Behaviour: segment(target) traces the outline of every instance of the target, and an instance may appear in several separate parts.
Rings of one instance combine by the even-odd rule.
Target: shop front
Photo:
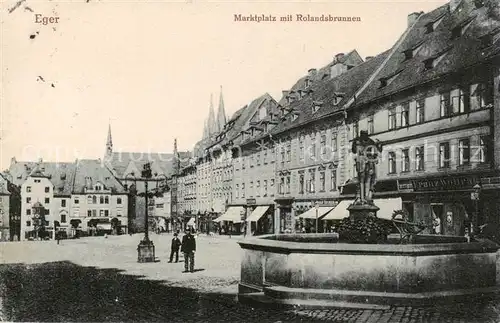
[[[246,215],[247,213],[246,222],[246,234],[253,235],[272,234],[274,231],[274,205],[257,205],[251,201],[249,204],[247,200]]]
[[[293,206],[294,198],[290,197],[286,197],[284,198],[279,198],[275,199],[276,206],[275,213],[275,217],[274,215],[275,220],[274,227],[275,233],[290,233],[294,231],[295,227],[295,211]]]

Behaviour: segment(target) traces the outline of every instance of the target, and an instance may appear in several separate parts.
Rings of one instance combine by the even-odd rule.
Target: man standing
[[[171,250],[169,263],[172,263],[174,254],[175,253],[175,261],[177,264],[179,257],[179,249],[181,245],[181,242],[179,238],[177,233],[174,233],[174,236],[171,243]]]
[[[182,243],[181,251],[183,252],[184,256],[184,260],[185,272],[194,272],[194,256],[196,249],[196,242],[194,236],[192,235],[190,230],[187,230],[185,235],[183,236]]]

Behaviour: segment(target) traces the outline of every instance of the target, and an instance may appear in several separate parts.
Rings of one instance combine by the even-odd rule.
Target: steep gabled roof
[[[500,42],[488,48],[482,48],[480,37],[496,30],[500,27],[500,19],[494,15],[499,6],[492,1],[489,5],[476,9],[473,1],[463,1],[459,9],[450,13],[448,4],[420,16],[416,23],[391,57],[379,73],[378,79],[386,78],[401,70],[394,81],[382,87],[379,81],[373,82],[358,98],[358,104],[365,103],[432,80],[444,75],[455,72],[476,64],[500,53]],[[467,26],[464,33],[456,38],[452,37],[452,31]],[[409,49],[419,47],[412,58],[406,58],[404,52]],[[435,61],[435,66],[427,70],[425,62],[439,57],[442,59]],[[440,22],[433,31],[429,32],[427,26],[439,20]]]
[[[173,172],[174,155],[171,153],[162,153],[146,152],[142,153],[138,152],[113,152],[109,161],[107,161],[108,165],[116,174],[120,178],[124,176],[124,173],[131,162],[135,164],[138,169],[142,169],[144,164],[149,163],[154,163],[157,168],[161,169],[166,176],[171,176]],[[178,152],[181,163],[185,163],[185,160],[190,158],[191,154],[190,152]]]
[[[110,170],[99,160],[84,160],[86,159],[77,161],[74,179],[72,188],[72,192],[76,194],[83,194],[88,183],[87,178],[90,178],[92,185],[94,185],[98,182],[102,183],[106,189],[111,189],[115,193],[126,193],[126,192],[122,184],[115,178]]]

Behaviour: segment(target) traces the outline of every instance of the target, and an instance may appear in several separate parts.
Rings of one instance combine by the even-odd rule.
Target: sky
[[[319,68],[331,62],[335,54],[357,50],[362,57],[373,56],[390,48],[407,27],[407,14],[417,11],[426,12],[445,4],[446,0],[370,0],[317,2],[313,1],[164,1],[88,0],[59,2],[26,0],[16,7],[17,0],[7,0],[0,3],[0,65],[1,69],[0,144],[0,169],[7,169],[13,156],[18,160],[74,161],[78,159],[103,157],[109,123],[111,123],[114,151],[171,152],[176,137],[179,150],[191,150],[202,135],[204,121],[208,115],[211,93],[216,110],[221,86],[228,116],[266,92],[279,101],[282,90],[288,89],[311,68]],[[362,18],[360,22],[310,22],[300,21],[280,22],[278,18],[289,14],[346,16]],[[278,17],[276,22],[251,22],[235,21],[234,15],[272,15]],[[56,23],[37,23],[37,17],[59,17]]]

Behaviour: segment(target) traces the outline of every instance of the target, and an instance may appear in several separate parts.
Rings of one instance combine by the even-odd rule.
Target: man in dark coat
[[[171,250],[169,263],[172,263],[174,254],[175,254],[175,262],[178,262],[179,258],[179,249],[181,245],[181,242],[179,238],[177,233],[174,233],[174,236],[171,243]]]
[[[190,230],[189,229],[183,237],[182,242],[181,252],[182,251],[184,255],[184,262],[185,272],[194,272],[194,256],[196,249],[196,243],[195,239]]]

